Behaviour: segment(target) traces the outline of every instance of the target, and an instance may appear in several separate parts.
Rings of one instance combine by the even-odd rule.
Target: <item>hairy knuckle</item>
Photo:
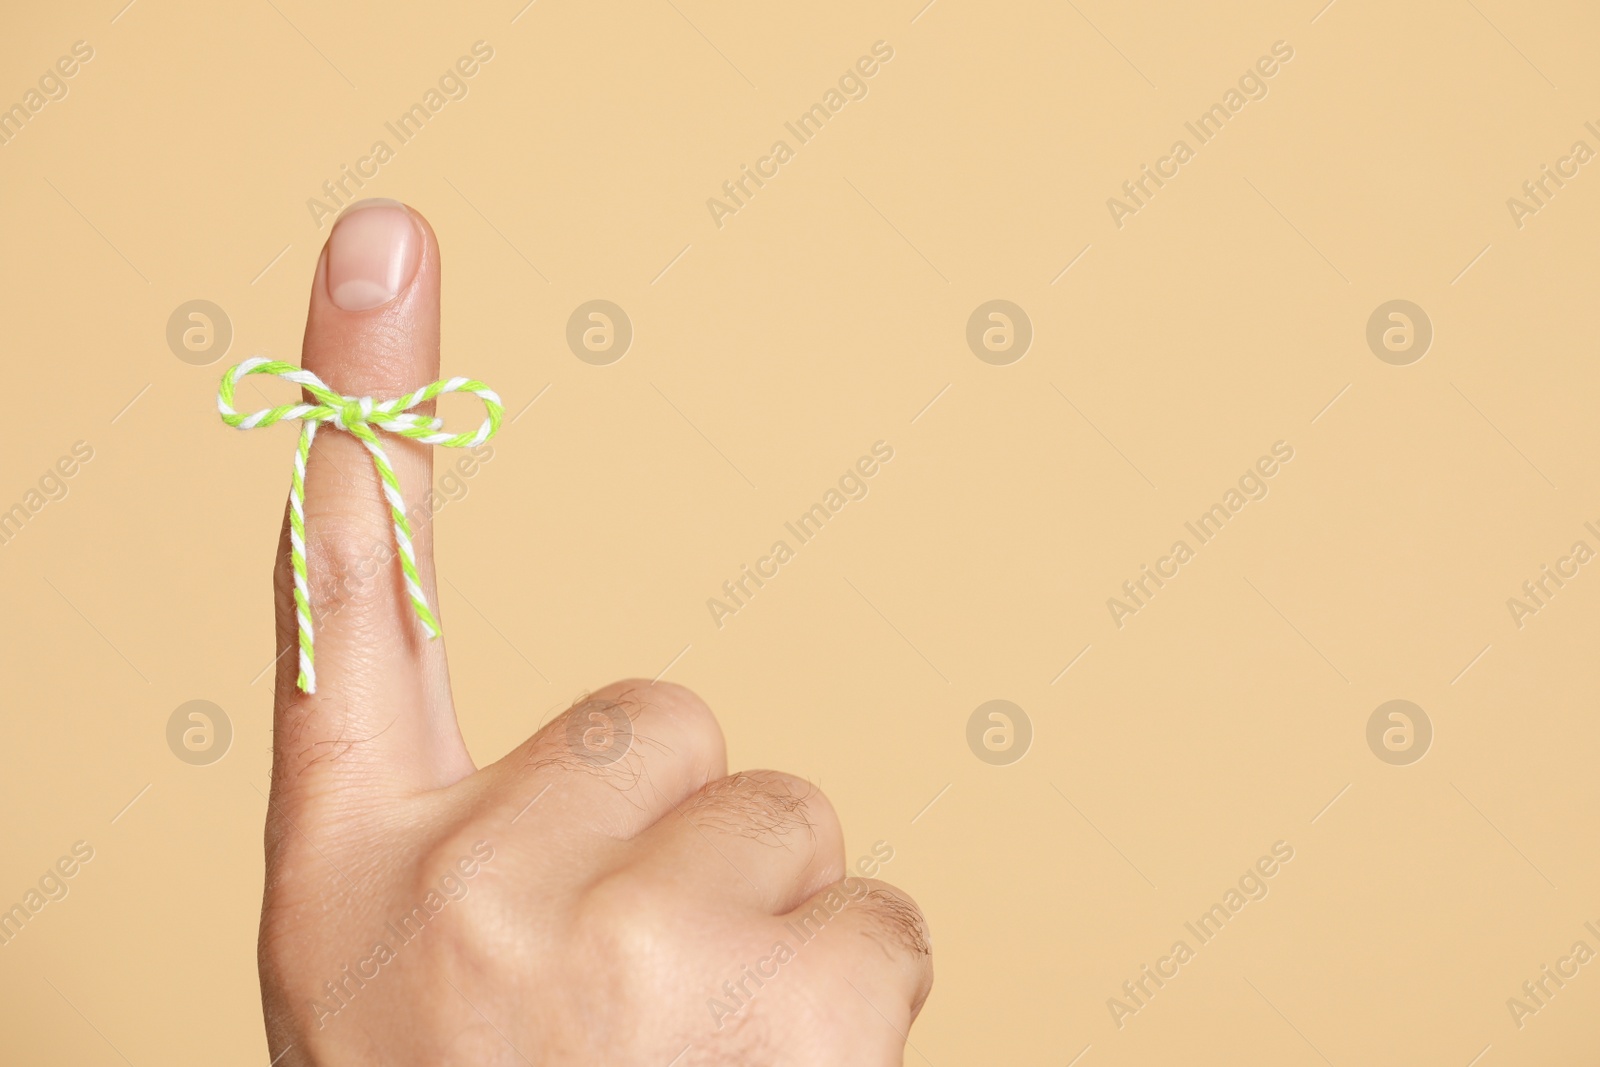
[[[802,778],[778,771],[756,770],[728,776],[709,784],[692,797],[684,808],[685,817],[699,827],[782,843],[796,834],[815,838],[821,830],[831,837],[837,832],[837,816],[831,804],[816,786]]]
[[[720,729],[708,707],[682,687],[653,688],[649,682],[616,684],[584,696],[527,742],[521,758],[526,769],[549,767],[590,773],[624,792],[654,781],[666,765],[701,777],[718,772],[726,754]]]
[[[932,951],[931,932],[923,911],[910,895],[888,883],[870,879],[861,879],[867,886],[865,900],[869,906],[867,912],[879,932],[891,945],[915,956],[930,956]]]

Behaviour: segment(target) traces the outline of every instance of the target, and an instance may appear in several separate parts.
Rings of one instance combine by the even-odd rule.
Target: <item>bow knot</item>
[[[348,430],[357,425],[367,423],[372,415],[373,405],[370,397],[342,397],[341,402],[334,414],[333,422],[338,428]]]
[[[411,528],[397,478],[374,428],[432,445],[455,448],[472,448],[490,439],[498,430],[504,411],[499,396],[480,381],[461,377],[436,381],[404,396],[381,402],[338,394],[312,372],[287,363],[256,356],[235,366],[223,376],[218,393],[218,410],[224,422],[238,429],[251,429],[286,420],[301,421],[302,429],[295,460],[290,502],[291,562],[299,637],[299,688],[308,693],[315,693],[313,630],[304,540],[304,479],[309,453],[318,425],[326,423],[359,439],[371,455],[391,517],[406,590],[420,622],[430,639],[439,635],[439,625],[426,600],[415,562]],[[317,402],[282,405],[243,415],[233,407],[235,387],[245,376],[264,373],[298,384]],[[483,401],[487,417],[474,433],[446,433],[440,418],[413,413],[411,409],[450,392],[469,392]]]

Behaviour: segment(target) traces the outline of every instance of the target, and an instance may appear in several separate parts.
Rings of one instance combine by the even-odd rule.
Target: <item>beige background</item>
[[[377,5],[115,1],[12,9],[0,34],[0,104],[10,105],[80,39],[95,55],[0,153],[0,297],[9,377],[0,507],[10,508],[80,439],[95,455],[0,553],[7,743],[0,747],[0,903],[9,908],[79,839],[96,855],[0,955],[0,1060],[20,1064],[266,1064],[253,956],[270,725],[270,573],[293,447],[291,431],[226,432],[212,406],[220,372],[255,352],[297,361],[308,283],[323,238],[305,202],[355,160],[478,39],[495,55],[362,192],[405,199],[429,216],[445,248],[445,372],[484,377],[520,416],[439,522],[443,607],[464,731],[479,761],[495,758],[578,693],[619,676],[660,674],[696,687],[720,713],[736,765],[782,767],[818,780],[843,814],[852,854],[891,841],[887,871],[931,917],[939,978],[908,1064],[1555,1064],[1600,1051],[1600,964],[1589,964],[1519,1030],[1505,1002],[1600,924],[1595,710],[1600,578],[1587,566],[1519,630],[1505,602],[1600,523],[1593,285],[1600,165],[1587,166],[1519,230],[1505,203],[1600,121],[1595,12],[1581,3],[1490,0],[1180,3],[716,5],[702,0]],[[896,457],[738,616],[714,627],[705,603],[880,438]],[[1123,629],[1105,605],[1279,439],[1295,459]],[[1267,88],[1119,230],[1105,204],[1280,39],[1295,50]],[[1119,1030],[1106,1004],[1280,839],[1296,853],[1254,901]],[[895,51],[868,86],[720,229],[705,204],[880,39]],[[567,317],[595,297],[625,308],[636,337],[619,363],[591,367],[566,348]],[[168,349],[167,317],[191,298],[217,302],[235,330],[227,358],[196,368]],[[1036,337],[1020,362],[993,367],[966,346],[967,317],[990,298],[1025,308]],[[1367,348],[1367,317],[1392,298],[1419,303],[1436,331],[1424,359],[1393,367]],[[1020,763],[987,766],[966,745],[972,709],[999,697],[1025,709],[1035,737]],[[191,698],[225,708],[235,737],[220,762],[191,767],[167,749],[167,718]],[[1380,762],[1365,740],[1373,708],[1411,699],[1433,722],[1432,750],[1408,767]]]

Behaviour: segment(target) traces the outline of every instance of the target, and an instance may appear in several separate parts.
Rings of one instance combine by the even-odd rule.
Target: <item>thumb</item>
[[[442,640],[430,640],[408,592],[392,514],[373,456],[360,440],[329,422],[316,434],[305,474],[305,559],[315,646],[315,693],[302,693],[296,686],[297,619],[287,519],[276,572],[279,659],[276,691],[274,780],[286,784],[308,777],[393,790],[435,788],[469,774],[473,768],[456,724]],[[310,300],[301,364],[339,394],[382,402],[416,390],[439,377],[440,265],[437,240],[422,216],[391,200],[367,200],[350,205],[336,222],[318,264]],[[433,558],[431,510],[432,446],[379,431],[382,447],[399,485],[421,590],[435,615],[439,610]],[[432,403],[414,410],[431,415]]]

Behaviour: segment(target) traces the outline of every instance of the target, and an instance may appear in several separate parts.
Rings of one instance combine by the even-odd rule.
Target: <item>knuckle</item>
[[[527,743],[523,762],[530,767],[555,766],[562,769],[584,771],[611,781],[618,789],[632,789],[647,777],[660,776],[659,767],[645,768],[649,756],[670,757],[672,762],[701,778],[719,772],[725,753],[721,731],[708,707],[685,688],[638,682],[609,686],[579,699]]]
[[[674,749],[697,765],[715,765],[725,759],[725,742],[719,723],[708,705],[690,689],[673,683],[632,680],[607,688],[618,692],[615,698],[633,707],[637,732],[644,737],[652,737]]]
[[[754,770],[732,775],[710,783],[693,796],[684,807],[684,816],[698,827],[784,844],[793,836],[836,838],[839,834],[838,817],[832,805],[818,787],[802,778],[787,773],[769,770]]]
[[[514,903],[495,890],[501,883],[494,875],[496,848],[480,828],[463,827],[439,838],[425,847],[411,872],[402,906],[408,910],[394,920],[404,931],[409,925],[421,928],[441,919],[455,932],[454,943],[464,952],[487,951],[510,929],[515,929],[514,916],[504,914]]]
[[[674,933],[682,927],[681,918],[672,911],[668,902],[651,882],[618,872],[601,879],[587,889],[578,902],[572,928],[576,936],[577,951],[590,960],[620,962],[631,969],[640,961],[669,960],[679,955]]]
[[[588,697],[580,700],[560,714],[522,745],[515,755],[515,763],[521,772],[538,771],[550,768],[560,771],[585,773],[625,791],[634,787],[644,773],[634,743],[633,720],[626,707],[617,702]]]
[[[431,842],[423,849],[415,870],[420,885],[426,889],[443,885],[449,890],[451,878],[472,880],[487,867],[492,866],[497,850],[480,827],[469,825],[454,829]]]
[[[388,605],[385,578],[394,562],[396,551],[392,545],[393,533],[388,525],[374,520],[343,515],[321,514],[306,521],[306,564],[310,601],[318,623],[340,616],[359,620]],[[286,567],[279,570],[280,580],[286,582],[292,595],[293,579],[292,568]]]
[[[861,878],[857,881],[865,886],[862,901],[865,906],[864,912],[887,948],[891,947],[918,957],[930,957],[932,951],[931,932],[924,913],[912,897],[897,887],[881,880]]]

